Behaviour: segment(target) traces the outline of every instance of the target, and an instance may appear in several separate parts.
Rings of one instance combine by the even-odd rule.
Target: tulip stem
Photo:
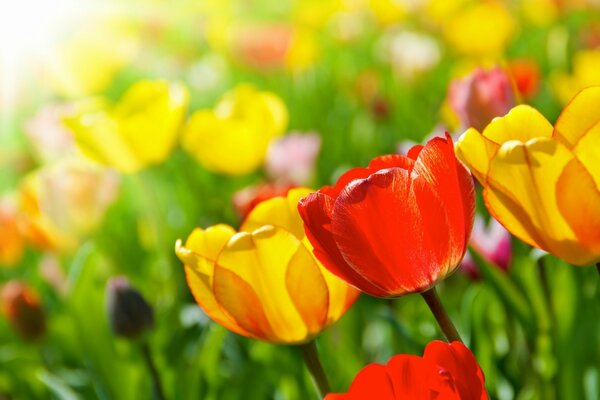
[[[312,377],[318,392],[320,398],[324,398],[330,391],[329,383],[319,358],[315,342],[314,340],[298,346],[301,351],[306,365]]]
[[[600,275],[600,262],[596,264],[596,267],[599,275]]]
[[[437,293],[435,286],[430,289],[421,293],[421,294],[431,311],[437,321],[439,326],[449,342],[457,341],[462,343],[463,342],[457,330],[448,315]]]
[[[147,342],[143,342],[141,346],[142,354],[146,365],[150,373],[156,400],[165,400],[166,398],[164,394],[162,386],[160,377],[157,369],[152,357],[151,350]]]

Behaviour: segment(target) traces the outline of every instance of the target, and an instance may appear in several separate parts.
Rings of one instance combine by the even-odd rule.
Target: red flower
[[[405,155],[388,155],[373,159],[368,168],[356,168],[344,173],[333,187],[325,187],[299,201],[299,211],[304,222],[307,236],[314,247],[314,255],[333,273],[364,292],[379,297],[394,297],[409,293],[425,291],[456,269],[464,255],[473,223],[475,202],[473,180],[466,168],[456,159],[451,138],[447,133],[445,138],[434,138],[424,146],[415,146]]]
[[[425,400],[484,400],[488,398],[484,386],[484,375],[469,349],[459,342],[454,342],[450,344],[439,341],[432,341],[426,348],[423,357],[402,354],[394,356],[386,365],[372,364],[361,370],[355,378],[348,392],[344,394],[329,394],[325,400],[361,400],[366,399],[389,400],[400,399]]]

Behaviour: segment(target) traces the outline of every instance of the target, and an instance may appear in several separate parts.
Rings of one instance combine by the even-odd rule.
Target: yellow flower
[[[553,76],[551,80],[556,94],[560,101],[565,104],[578,92],[583,88],[594,85],[600,85],[600,49],[596,50],[583,50],[576,54],[573,59],[573,70],[572,74],[560,73]]]
[[[78,146],[86,156],[103,164],[114,168],[124,173],[134,173],[149,165],[161,162],[169,155],[177,140],[178,131],[186,110],[188,101],[188,91],[183,85],[164,81],[140,81],[127,90],[119,102],[113,106],[103,99],[92,99],[79,105],[80,109],[75,117],[67,118],[65,122],[73,132]]]
[[[502,53],[515,31],[515,22],[513,16],[501,2],[495,1],[487,1],[471,5],[450,18],[444,28],[444,34],[448,43],[457,53],[468,56],[485,58],[486,57],[496,57]]]
[[[394,0],[368,0],[368,8],[374,16],[378,23],[382,25],[391,25],[400,22],[407,17],[408,11],[405,6],[401,2]]]
[[[492,215],[513,234],[529,244],[547,251],[575,265],[587,265],[600,262],[600,108],[600,87],[591,87],[580,92],[562,112],[554,127],[536,110],[526,105],[515,106],[506,116],[495,119],[480,133],[474,129],[467,130],[456,144],[457,155],[464,161],[484,187],[483,193],[486,206]]]
[[[184,247],[179,240],[175,251],[185,265],[188,284],[197,302],[212,319],[227,328],[241,335],[281,344],[299,344],[309,341],[340,318],[356,299],[359,292],[328,272],[312,254],[312,248],[304,233],[303,225],[297,210],[297,200],[310,193],[310,189],[293,189],[285,196],[276,197],[259,204],[250,214],[238,233],[228,225],[216,225],[203,230],[198,228],[191,233]]]
[[[204,109],[193,113],[184,129],[182,137],[182,147],[206,168],[213,171],[231,175],[239,175],[251,172],[257,168],[264,162],[268,146],[271,140],[283,134],[287,126],[288,116],[287,110],[282,100],[273,93],[260,91],[249,85],[240,85],[230,92],[225,94],[214,109]]]

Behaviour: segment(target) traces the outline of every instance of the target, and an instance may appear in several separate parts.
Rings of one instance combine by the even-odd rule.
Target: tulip
[[[473,181],[467,170],[456,160],[450,135],[445,138],[434,138],[424,146],[414,146],[406,156],[391,155],[375,158],[367,168],[352,169],[344,174],[333,187],[325,187],[299,201],[299,210],[305,225],[306,233],[314,247],[314,254],[331,272],[363,291],[377,297],[395,297],[410,293],[426,291],[457,268],[465,253],[474,215],[474,192]]]
[[[497,67],[489,70],[477,69],[472,73],[464,78],[452,81],[448,94],[448,101],[452,109],[458,116],[463,126],[481,130],[495,117],[505,115],[515,104],[515,97],[509,76],[501,69]]]
[[[100,163],[126,173],[134,173],[148,166],[162,162],[167,158],[177,141],[178,131],[186,110],[189,96],[186,88],[181,84],[158,81],[140,81],[128,89],[117,104],[113,105],[102,99],[94,99],[81,103],[75,116],[64,120],[73,133],[78,146],[86,156]]]
[[[100,225],[107,210],[117,197],[119,182],[115,172],[81,160],[67,159],[57,164],[44,167],[32,173],[23,180],[20,186],[20,205],[23,215],[25,236],[38,248],[68,252],[74,250],[83,238],[89,235]]]
[[[441,56],[440,46],[434,38],[426,34],[410,31],[401,30],[401,31],[392,30],[383,36],[379,44],[379,49],[380,57],[389,62],[394,73],[400,78],[408,82],[410,82],[422,74],[433,69],[439,63]]]
[[[516,25],[514,18],[502,1],[493,0],[489,1],[470,3],[444,20],[443,33],[450,47],[459,54],[483,59],[496,57],[502,53],[514,34]],[[440,4],[447,4],[448,0],[441,0]]]
[[[270,142],[275,138],[282,135],[287,125],[288,116],[286,106],[279,97],[272,93],[259,91],[248,85],[240,85],[223,97],[214,109],[196,111],[190,118],[184,130],[182,138],[182,147],[206,168],[212,171],[232,175],[240,175],[249,173],[257,168],[264,162]]]
[[[16,281],[11,281],[4,285],[0,294],[2,302],[2,311],[14,328],[25,340],[34,341],[38,339],[45,333],[46,327],[45,315],[38,296],[35,291],[22,282]]]
[[[125,277],[119,276],[110,279],[107,284],[106,289],[107,312],[112,329],[115,335],[131,339],[137,338],[154,326],[154,316],[152,308],[138,291],[130,285],[129,281]]]
[[[392,357],[387,365],[371,364],[361,370],[355,378],[347,393],[341,394],[329,394],[325,400],[361,400],[366,399],[389,400],[419,399],[470,400],[484,400],[488,398],[484,385],[484,375],[472,353],[461,342],[446,343],[438,341],[433,341],[428,344],[422,357],[403,354]]]
[[[600,157],[598,151],[600,144],[600,114],[597,106],[600,102],[600,87],[591,87],[580,92],[561,113],[554,127],[536,110],[526,105],[516,106],[506,116],[493,120],[482,133],[474,129],[467,130],[456,144],[457,154],[465,163],[484,187],[483,192],[484,201],[489,211],[509,232],[529,244],[553,254],[575,265],[587,265],[600,262]]]
[[[524,99],[531,99],[538,93],[541,79],[538,65],[533,60],[525,59],[512,60],[508,65],[508,71],[515,84],[517,90]]]
[[[296,209],[297,199],[309,193],[309,189],[292,189],[287,195],[273,198],[258,205],[248,216],[238,233],[228,225],[216,225],[203,230],[198,228],[189,236],[185,245],[178,241],[175,252],[185,265],[187,282],[198,304],[214,321],[241,335],[276,343],[289,344],[301,344],[310,341],[324,329],[338,320],[356,299],[359,293],[324,269],[311,254],[311,246],[304,234],[301,220]]]
[[[16,208],[5,199],[0,199],[0,266],[13,266],[21,260],[24,248],[24,238],[18,226],[18,214]]]
[[[64,124],[63,119],[68,117],[75,112],[75,107],[71,104],[66,103],[64,104],[52,104],[43,108],[31,119],[27,123],[25,127],[24,133],[39,160],[46,163],[59,160],[62,158],[72,156],[76,153],[76,148],[73,136],[70,130]]]
[[[500,224],[492,218],[487,225],[481,216],[477,215],[474,222],[473,230],[470,241],[470,245],[489,263],[499,268],[503,271],[507,271],[510,263],[512,253],[511,242],[511,237],[508,231]],[[467,251],[462,263],[462,268],[472,279],[478,279],[480,275],[477,264]]]
[[[277,181],[292,182],[298,185],[306,184],[311,180],[314,170],[315,164],[321,145],[321,139],[319,135],[315,133],[310,133],[302,134],[294,132],[272,142],[268,150],[265,169],[268,175],[273,179]]]

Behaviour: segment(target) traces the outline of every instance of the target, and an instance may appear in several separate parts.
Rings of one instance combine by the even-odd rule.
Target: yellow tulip
[[[501,55],[515,31],[515,21],[508,9],[500,1],[487,1],[472,5],[460,11],[447,21],[444,27],[444,35],[449,44],[457,53],[468,56],[485,58],[490,57],[494,58]]]
[[[301,344],[309,341],[340,318],[356,299],[359,292],[328,272],[312,254],[312,248],[304,233],[303,225],[297,210],[297,200],[310,193],[310,189],[293,189],[285,196],[276,197],[259,204],[249,215],[237,234],[232,227],[225,225],[216,225],[203,230],[198,228],[192,232],[183,246],[179,240],[176,246],[176,253],[185,265],[187,282],[198,304],[215,321],[240,335],[281,344]]]
[[[464,133],[456,145],[457,154],[466,164],[484,187],[483,194],[486,205],[491,214],[513,234],[529,244],[549,252],[575,265],[587,265],[600,262],[600,108],[600,86],[587,88],[579,93],[562,112],[554,127],[536,110],[526,105],[515,106],[506,116],[494,119],[481,133],[471,128]]]
[[[594,85],[600,85],[600,49],[596,50],[584,50],[574,55],[573,62],[573,70],[572,74],[558,73],[551,77],[551,82],[557,97],[564,105],[579,91],[586,87]]]
[[[149,165],[161,162],[167,158],[177,141],[178,131],[186,110],[189,96],[187,90],[182,84],[159,81],[141,81],[129,88],[117,104],[111,105],[105,100],[93,99],[79,105],[79,111],[75,117],[65,119],[66,124],[73,132],[78,146],[86,156],[107,166],[112,167],[124,173],[134,173]]]
[[[182,135],[182,146],[189,153],[201,164],[209,170],[230,175],[239,175],[249,173],[259,167],[264,162],[269,144],[271,140],[283,134],[287,126],[288,118],[287,110],[282,100],[273,93],[260,91],[249,85],[240,85],[230,92],[224,95],[214,109],[207,109],[196,111],[190,118]]]

